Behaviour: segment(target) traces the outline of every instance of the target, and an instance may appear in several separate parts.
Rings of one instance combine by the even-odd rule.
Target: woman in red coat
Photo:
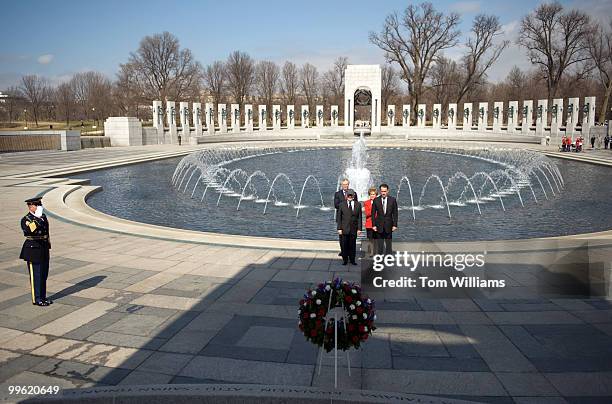
[[[368,242],[367,253],[370,256],[372,256],[374,251],[374,239],[372,211],[372,205],[373,201],[377,196],[377,188],[370,188],[368,191],[369,199],[364,202],[364,209],[366,218],[365,225]]]

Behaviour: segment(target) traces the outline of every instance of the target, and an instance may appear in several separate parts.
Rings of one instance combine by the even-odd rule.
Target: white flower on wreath
[[[355,310],[355,305],[352,304],[349,306],[350,310]]]
[[[323,302],[319,299],[317,299],[316,302],[317,305],[319,305]]]
[[[366,319],[367,319],[367,313],[363,313],[363,318]]]
[[[352,319],[356,320],[357,319],[357,315],[352,315]]]
[[[316,291],[313,290],[311,293],[312,296],[315,296],[316,295]]]
[[[326,291],[330,291],[331,290],[331,286],[330,285],[326,285],[325,289]]]
[[[368,305],[369,304],[371,303],[371,299],[368,298],[367,301]]]
[[[310,316],[310,318],[315,318],[316,316],[316,314],[315,313],[311,313]]]
[[[364,326],[364,331],[368,331],[368,327],[366,326]]]
[[[357,293],[356,289],[352,289],[351,292],[352,294],[356,294]]]
[[[361,305],[361,301],[359,299],[357,302],[356,300],[356,305],[359,306]]]

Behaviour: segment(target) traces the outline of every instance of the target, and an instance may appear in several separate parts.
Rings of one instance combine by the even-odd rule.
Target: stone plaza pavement
[[[32,306],[26,265],[18,257],[23,238],[18,222],[26,210],[23,200],[46,190],[48,186],[29,184],[10,175],[129,156],[143,156],[163,150],[156,146],[68,152],[40,152],[0,155],[0,396],[6,397],[9,385],[56,385],[67,388],[113,385],[241,383],[300,386],[333,387],[333,370],[328,359],[320,376],[315,366],[317,350],[304,340],[297,327],[297,304],[307,286],[338,276],[348,280],[359,281],[359,266],[347,272],[334,252],[239,248],[171,241],[115,233],[78,225],[51,216],[52,256],[48,288],[55,303],[47,308]],[[349,378],[344,367],[339,370],[341,388],[412,393],[496,403],[591,403],[612,402],[612,303],[604,299],[439,299],[415,297],[402,302],[377,302],[378,328],[360,351],[351,353],[352,374]]]

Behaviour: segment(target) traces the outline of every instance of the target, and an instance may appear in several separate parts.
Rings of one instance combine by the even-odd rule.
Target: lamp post
[[[95,107],[92,107],[92,114],[94,121],[95,125],[92,125],[92,129],[97,129],[97,120],[95,116]]]
[[[27,124],[27,109],[22,110],[24,111],[24,130],[27,130],[28,129]]]

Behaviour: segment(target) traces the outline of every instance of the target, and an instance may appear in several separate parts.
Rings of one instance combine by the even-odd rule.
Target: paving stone
[[[82,326],[75,329],[63,335],[66,338],[80,340],[84,340],[91,335],[106,328],[107,327],[115,323],[124,317],[123,314],[117,312],[111,311],[87,323]]]
[[[159,349],[159,351],[191,354],[196,354],[203,350],[212,338],[216,335],[217,331],[205,330],[193,330],[183,329],[177,333],[162,346]]]
[[[473,395],[476,391],[479,396],[507,396],[506,392],[494,374],[485,372],[456,372],[434,371],[398,370],[376,369],[363,369],[362,388],[370,390],[403,392],[410,393],[436,395],[442,394],[451,395]]]
[[[13,355],[5,361],[6,356],[1,354],[3,360],[0,362],[0,383],[14,376],[31,368],[41,362],[45,360],[46,358],[26,354],[22,355],[13,353]]]
[[[456,358],[452,357],[448,358],[440,357],[419,357],[397,356],[392,356],[392,369],[416,370],[431,371],[446,371],[469,372],[490,372],[490,369],[484,360],[480,358]],[[374,368],[370,366],[368,368]]]
[[[167,342],[167,339],[146,337],[103,331],[99,331],[86,338],[89,341],[94,342],[114,345],[135,348],[142,348],[150,350],[156,350]]]
[[[148,385],[165,384],[169,384],[174,376],[161,373],[150,372],[146,372],[138,370],[134,370],[118,383],[118,385],[133,386]]]
[[[35,330],[38,333],[60,336],[81,326],[101,316],[109,311],[116,306],[115,304],[101,301],[96,301],[65,316],[48,323],[41,327]]]
[[[75,379],[83,381],[99,383],[110,385],[115,385],[128,375],[130,371],[125,369],[120,369],[81,363],[73,361],[61,360],[50,358],[33,367],[30,371],[40,373],[48,376]]]
[[[493,371],[503,371],[532,372],[536,369],[507,338],[503,335],[499,329],[493,326],[479,325],[460,325],[460,328],[465,336],[469,339],[475,349]]]
[[[299,386],[310,386],[314,366],[307,365],[240,360],[234,359],[199,356],[195,356],[181,372],[179,376],[184,376],[202,379],[208,379],[221,380],[239,383],[250,383]]]
[[[175,353],[155,352],[144,361],[137,369],[137,370],[146,372],[159,373],[170,375],[177,375],[183,367],[195,356]]]
[[[142,336],[156,336],[168,319],[165,317],[160,317],[152,315],[147,315],[131,314],[125,316],[115,323],[105,328],[104,331],[107,331],[126,334]]]
[[[562,373],[548,373],[543,374],[564,397],[574,397],[578,396],[591,397],[605,397],[612,396],[612,372],[566,372]]]
[[[496,375],[510,395],[515,396],[558,396],[559,392],[553,387],[545,377],[540,374],[505,372],[498,372]]]
[[[245,347],[262,348],[286,350],[290,347],[292,339],[294,335],[294,330],[289,328],[258,326],[251,326],[237,343],[238,346]]]
[[[392,356],[425,357],[449,357],[450,355],[442,343],[437,334],[432,328],[413,328],[402,333],[396,334],[390,334],[390,347]]]

